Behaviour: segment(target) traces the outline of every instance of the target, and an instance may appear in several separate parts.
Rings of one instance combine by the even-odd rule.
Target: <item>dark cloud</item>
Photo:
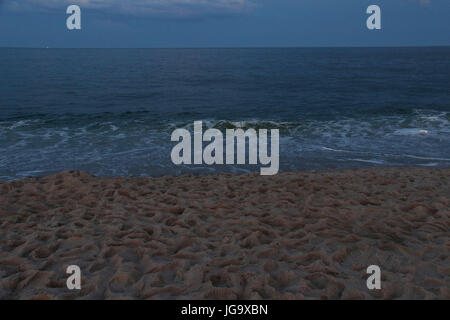
[[[72,4],[78,4],[83,8],[87,8],[117,12],[125,14],[142,15],[154,15],[176,17],[186,17],[207,15],[228,14],[236,14],[241,13],[255,6],[254,0],[19,0],[6,0],[11,8],[18,10],[23,9],[28,9],[34,7],[49,8],[60,8]]]

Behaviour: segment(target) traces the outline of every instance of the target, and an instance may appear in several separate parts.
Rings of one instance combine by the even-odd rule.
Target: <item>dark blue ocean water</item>
[[[450,166],[450,47],[444,48],[332,48],[310,49],[22,49],[0,49],[0,180],[9,180],[31,175],[43,175],[63,170],[86,170],[98,175],[117,175],[130,176],[213,172],[218,171],[239,172],[258,170],[260,166],[174,166],[170,159],[171,147],[170,134],[177,127],[191,128],[194,120],[203,120],[208,127],[225,128],[280,128],[280,165],[282,170],[339,168],[361,166]]]

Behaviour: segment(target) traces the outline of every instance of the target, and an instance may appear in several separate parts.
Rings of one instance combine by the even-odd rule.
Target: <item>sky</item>
[[[350,46],[421,46],[450,45],[450,0],[67,0],[0,0],[0,47],[123,48],[242,47],[295,47]],[[81,30],[68,30],[66,26],[66,9],[71,3],[81,7]],[[369,5],[378,5],[381,9],[381,30],[368,30],[366,26],[367,15],[366,10]]]

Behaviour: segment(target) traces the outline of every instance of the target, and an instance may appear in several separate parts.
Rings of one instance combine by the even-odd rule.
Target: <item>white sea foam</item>
[[[416,135],[425,136],[423,135],[428,135],[430,132],[427,130],[419,128],[402,128],[402,129],[395,130],[393,134],[396,135],[407,135],[405,136],[411,135],[415,136]]]
[[[356,158],[354,159],[347,159],[347,161],[352,161],[363,162],[367,163],[378,164],[380,165],[385,163],[384,161],[380,160],[363,159],[360,159]]]

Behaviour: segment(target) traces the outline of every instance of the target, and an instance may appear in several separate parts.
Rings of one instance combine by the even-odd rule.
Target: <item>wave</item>
[[[173,166],[170,161],[170,151],[173,146],[169,135],[177,128],[193,129],[194,120],[202,120],[205,128],[228,129],[280,129],[280,158],[281,170],[294,170],[307,168],[322,169],[336,166],[340,167],[354,165],[356,161],[362,165],[432,165],[445,166],[450,165],[450,112],[417,109],[404,116],[392,115],[357,117],[337,117],[327,120],[301,116],[286,119],[248,118],[219,119],[210,116],[203,119],[194,112],[184,112],[178,117],[168,118],[149,112],[130,112],[119,114],[110,113],[77,115],[69,114],[60,116],[50,115],[35,115],[29,118],[0,119],[0,148],[4,151],[0,155],[0,179],[12,179],[30,174],[45,174],[49,172],[70,169],[84,169],[100,175],[138,175],[171,174],[225,170],[232,172],[253,170],[247,167],[219,168],[181,168]]]

